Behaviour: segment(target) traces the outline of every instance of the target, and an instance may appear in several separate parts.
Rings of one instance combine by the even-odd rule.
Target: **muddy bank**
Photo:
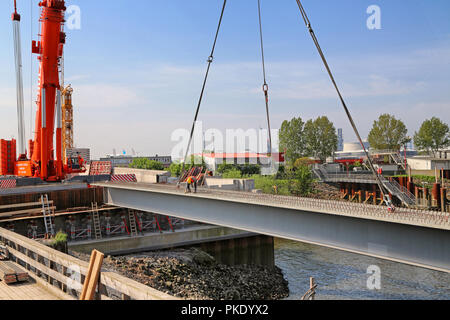
[[[246,265],[238,266],[227,266],[216,262],[213,257],[198,249],[191,249],[179,249],[167,251],[148,252],[137,255],[118,257],[107,257],[104,261],[105,269],[116,272],[156,289],[174,296],[185,299],[206,300],[276,300],[285,298],[289,296],[288,282],[284,278],[280,268],[271,269],[267,267]],[[89,261],[89,256],[75,252],[70,252],[70,254],[82,260]]]

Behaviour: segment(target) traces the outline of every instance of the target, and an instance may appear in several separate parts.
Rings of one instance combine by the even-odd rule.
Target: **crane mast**
[[[59,78],[59,66],[63,51],[63,47],[65,43],[65,34],[63,30],[64,22],[64,14],[66,9],[64,0],[44,0],[39,3],[41,10],[41,36],[40,41],[33,41],[32,46],[32,52],[38,55],[39,65],[39,82],[37,102],[37,109],[35,125],[35,136],[32,144],[31,163],[33,175],[47,181],[58,181],[64,178],[62,152],[61,127],[62,129],[61,116],[61,96]],[[56,118],[56,149],[55,151],[53,143],[55,127],[55,116]]]

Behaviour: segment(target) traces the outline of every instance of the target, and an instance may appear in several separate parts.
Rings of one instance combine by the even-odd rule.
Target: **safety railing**
[[[338,201],[269,194],[257,194],[253,193],[224,190],[215,190],[200,188],[195,196],[218,200],[237,202],[273,207],[282,207],[302,211],[309,211],[321,213],[333,214],[378,220],[437,228],[450,230],[450,212],[438,212],[407,208],[396,208],[395,212],[389,212],[385,206],[380,206],[342,201]],[[166,193],[175,193],[184,195],[184,191],[168,185],[143,185],[129,184],[133,188],[142,188],[147,191],[152,191]],[[101,185],[107,188],[109,186],[114,187],[114,184],[106,183]],[[126,185],[120,184],[118,188],[127,187]]]
[[[75,299],[79,298],[85,278],[89,268],[89,263],[55,250],[40,243],[22,236],[16,233],[0,228],[0,241],[6,245],[10,255],[10,259],[29,271],[33,279],[37,282],[64,299]],[[96,300],[175,300],[176,298],[113,272],[105,272],[100,273],[100,278],[96,296]]]
[[[416,203],[416,199],[414,195],[405,187],[400,185],[395,179],[389,180],[383,178],[383,182],[387,184],[384,185],[392,186],[396,192],[396,196],[403,197],[404,201],[406,201],[408,205],[415,205]]]

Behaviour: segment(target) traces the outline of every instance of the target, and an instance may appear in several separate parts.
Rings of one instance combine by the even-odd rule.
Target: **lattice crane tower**
[[[63,155],[64,163],[67,163],[67,150],[73,148],[73,110],[72,99],[73,89],[70,85],[63,89],[62,94],[62,127]]]

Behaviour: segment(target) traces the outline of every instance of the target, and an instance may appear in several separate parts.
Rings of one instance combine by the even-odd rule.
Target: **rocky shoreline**
[[[136,255],[117,257],[106,257],[104,261],[104,268],[110,271],[116,272],[163,292],[180,298],[192,300],[277,300],[287,298],[289,294],[288,283],[284,278],[281,270],[277,267],[272,269],[267,267],[251,265],[229,266],[217,263],[213,257],[198,249],[193,248],[189,249],[179,249],[163,251],[148,252]],[[82,260],[89,261],[89,256],[76,252],[70,252],[70,254]]]

